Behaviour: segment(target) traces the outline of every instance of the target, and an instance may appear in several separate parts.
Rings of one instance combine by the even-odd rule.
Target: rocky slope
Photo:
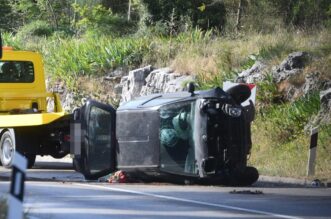
[[[140,96],[156,93],[173,92],[185,90],[185,84],[194,80],[194,76],[190,75],[185,75],[174,71],[170,68],[164,68],[156,69],[152,66],[148,66],[137,69],[128,72],[122,69],[118,69],[106,76],[101,78],[86,78],[82,80],[82,86],[75,92],[68,92],[62,83],[57,83],[51,87],[51,89],[60,92],[65,110],[70,112],[74,108],[80,106],[86,99],[90,98],[115,105],[128,101]],[[304,69],[313,58],[309,53],[299,51],[290,54],[278,66],[269,66],[262,61],[256,61],[251,68],[247,69],[240,73],[234,81],[240,83],[260,83],[266,80],[270,80],[270,68],[272,81],[277,85],[278,91],[281,95],[282,102],[288,101],[292,102],[301,97],[316,92],[320,93],[321,108],[317,116],[311,119],[310,126],[315,126],[321,124],[331,124],[331,81],[323,78],[319,72],[315,71],[307,73]]]

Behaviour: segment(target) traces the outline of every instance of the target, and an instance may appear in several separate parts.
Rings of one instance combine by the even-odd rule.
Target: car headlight
[[[223,106],[223,112],[228,115],[232,117],[240,117],[242,112],[242,109],[239,107],[234,106],[232,105],[226,104],[224,105]]]

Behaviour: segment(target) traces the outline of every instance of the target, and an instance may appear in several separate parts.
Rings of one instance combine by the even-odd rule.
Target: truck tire
[[[2,164],[5,168],[9,168],[13,165],[12,164],[14,158],[16,147],[15,142],[15,138],[13,133],[7,130],[1,135],[0,144],[0,160]]]

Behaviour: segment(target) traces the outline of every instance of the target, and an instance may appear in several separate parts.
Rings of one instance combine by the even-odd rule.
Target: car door
[[[88,100],[84,107],[81,108],[81,136],[82,134],[80,165],[82,174],[88,179],[96,179],[114,171],[116,167],[116,140],[115,131],[116,111],[112,106],[91,100]]]

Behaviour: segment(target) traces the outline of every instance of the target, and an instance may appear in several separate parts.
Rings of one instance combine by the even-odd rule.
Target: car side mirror
[[[190,82],[187,86],[189,94],[190,92],[192,97],[193,96],[196,94],[194,94],[195,88],[195,86],[193,82]]]
[[[240,104],[247,100],[251,95],[251,91],[249,87],[247,85],[243,84],[239,84],[231,88],[226,91],[234,100],[237,104]]]

